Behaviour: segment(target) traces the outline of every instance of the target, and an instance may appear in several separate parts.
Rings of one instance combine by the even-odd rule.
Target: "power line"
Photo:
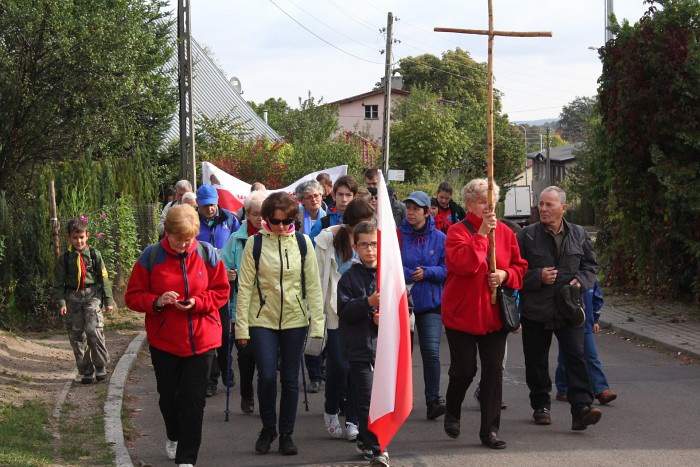
[[[338,47],[320,36],[309,29],[293,17],[278,5],[272,0],[268,0],[284,14],[305,30],[323,42],[341,52],[359,60],[374,64],[382,65],[382,62],[377,62],[360,57]]]
[[[299,9],[318,22],[325,26],[332,31],[361,46],[369,49],[376,52],[377,50],[372,47],[362,43],[353,38],[342,33],[310,13],[306,10],[291,0],[288,0],[291,4],[295,6]]]
[[[362,26],[368,29],[373,32],[381,31],[382,28],[371,24],[364,21],[356,17],[352,13],[336,3],[332,0],[325,0],[339,10],[346,14],[349,17]]]

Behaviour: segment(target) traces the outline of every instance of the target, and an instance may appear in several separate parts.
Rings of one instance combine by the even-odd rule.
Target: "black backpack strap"
[[[470,231],[472,235],[476,235],[476,231],[469,221],[465,219],[461,221],[467,228]],[[490,262],[490,250],[488,250],[486,258],[487,264],[487,266]]]
[[[262,307],[264,304],[264,298],[263,298],[259,283],[259,278],[258,276],[260,259],[262,250],[262,243],[263,239],[262,234],[258,233],[253,236],[253,255],[255,264],[256,278],[256,283],[259,296],[260,306]]]
[[[69,257],[70,251],[66,251],[63,255],[63,259],[65,272],[64,275],[64,294],[68,289],[66,282],[66,278],[68,277],[68,267]]]
[[[331,222],[330,215],[327,215],[321,219],[321,223],[322,229],[323,229],[327,228],[331,226],[330,223]]]
[[[100,286],[101,292],[100,300],[102,305],[104,302],[105,289],[104,284],[104,279],[102,275],[102,268],[96,269],[98,268],[97,264],[97,260],[96,251],[93,247],[90,247],[90,257],[92,264],[92,270],[93,274],[96,274],[97,280]]]
[[[305,268],[305,262],[307,251],[307,245],[305,237],[302,233],[295,231],[295,234],[301,256],[301,263],[302,267],[301,270],[302,292],[302,298],[306,300],[306,291]]]
[[[149,255],[148,268],[149,274],[149,276],[151,272],[154,265],[159,252],[162,247],[162,246],[159,242],[152,245],[151,244]]]

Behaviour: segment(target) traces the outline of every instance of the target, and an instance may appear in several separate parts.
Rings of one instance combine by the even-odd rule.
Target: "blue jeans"
[[[280,370],[281,390],[279,424],[279,433],[291,435],[294,430],[299,394],[299,374],[304,342],[307,331],[306,327],[281,330],[258,327],[251,327],[249,331],[254,355],[258,371],[258,384],[257,389],[259,409],[264,428],[275,429],[277,422],[276,402],[277,398],[277,367],[278,347],[281,360]]]
[[[441,314],[432,312],[426,312],[415,314],[415,327],[418,334],[418,338],[421,355],[423,363],[423,371],[425,390],[425,396],[426,404],[432,402],[438,401],[440,397],[439,393],[440,389],[440,358],[439,353],[441,333],[443,328]]]
[[[340,342],[340,334],[338,329],[327,329],[326,356],[325,404],[324,409],[326,414],[333,415],[339,413],[341,399],[346,393],[345,416],[346,421],[357,425],[358,421],[355,406],[354,393],[350,390],[349,375],[349,364],[343,357]]]
[[[597,395],[610,388],[603,371],[602,366],[598,354],[593,333],[586,332],[584,335],[584,355],[589,374],[594,395]],[[558,364],[555,374],[555,383],[559,394],[567,394],[568,390],[568,386],[565,371],[565,364],[563,355],[559,351]]]

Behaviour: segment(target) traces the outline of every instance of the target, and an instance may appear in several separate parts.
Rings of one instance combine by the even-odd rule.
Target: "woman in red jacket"
[[[461,404],[477,370],[477,350],[481,361],[481,382],[480,401],[481,415],[480,438],[483,445],[493,449],[504,449],[507,443],[497,436],[499,431],[502,389],[502,367],[507,335],[500,318],[498,306],[490,303],[491,288],[501,284],[514,289],[520,289],[527,262],[520,257],[519,247],[514,234],[508,227],[497,221],[495,213],[487,203],[487,180],[476,179],[469,182],[462,191],[462,198],[468,209],[466,219],[448,230],[446,242],[446,258],[447,274],[442,303],[442,316],[450,351],[451,360],[446,398],[445,433],[456,439],[460,433]],[[496,258],[496,270],[493,274],[489,272],[488,257],[489,241],[486,235],[495,228]],[[498,200],[498,186],[494,185],[494,196]]]
[[[174,206],[168,211],[165,221],[165,236],[162,241],[146,248],[133,268],[125,296],[127,307],[146,314],[145,323],[159,396],[159,405],[166,427],[166,455],[180,465],[195,464],[201,442],[202,423],[209,372],[215,355],[215,349],[221,346],[222,329],[218,309],[228,302],[229,288],[225,266],[211,245],[196,241],[200,225],[197,212],[187,205]]]

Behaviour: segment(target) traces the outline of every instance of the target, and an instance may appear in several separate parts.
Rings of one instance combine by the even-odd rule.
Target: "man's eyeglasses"
[[[370,249],[377,250],[378,246],[378,242],[358,242],[356,246],[360,249],[365,250]]]
[[[268,222],[273,225],[277,225],[281,224],[288,225],[292,224],[295,220],[292,218],[285,219],[269,218]]]

